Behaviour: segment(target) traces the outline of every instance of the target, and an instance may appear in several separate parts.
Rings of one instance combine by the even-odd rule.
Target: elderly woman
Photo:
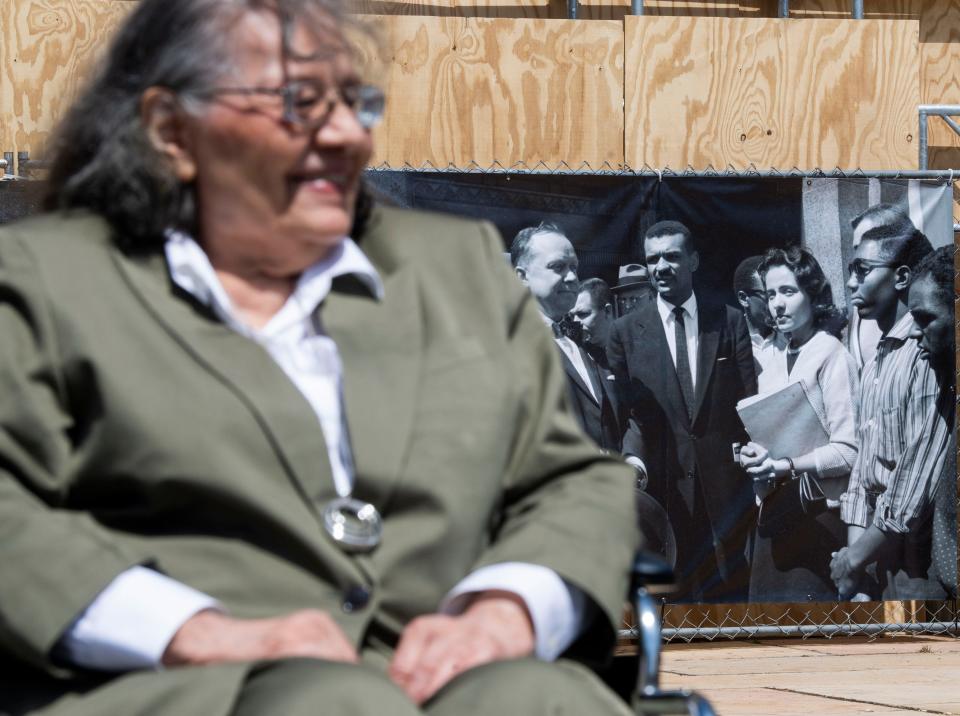
[[[382,96],[362,82],[351,59],[336,6],[317,0],[142,0],[119,33],[102,70],[76,104],[60,131],[50,183],[50,213],[0,231],[0,642],[2,707],[16,714],[304,714],[619,713],[625,710],[589,670],[560,654],[604,659],[612,647],[635,538],[631,471],[592,448],[564,407],[564,375],[533,302],[502,262],[500,240],[487,225],[370,207],[360,185]]]
[[[799,381],[824,427],[829,442],[802,454],[770,455],[765,446],[750,442],[741,452],[742,465],[755,480],[755,488],[761,503],[751,568],[750,601],[831,601],[838,596],[830,574],[830,554],[844,545],[844,528],[840,518],[838,496],[843,491],[857,455],[855,400],[857,392],[857,370],[852,358],[837,338],[845,320],[842,312],[833,304],[831,288],[816,258],[803,248],[769,250],[757,268],[765,287],[769,312],[777,332],[766,341],[772,353],[759,380],[760,394],[771,393]]]

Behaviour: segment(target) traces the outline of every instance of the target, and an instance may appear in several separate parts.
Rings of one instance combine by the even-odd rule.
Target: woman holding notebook
[[[799,383],[823,430],[824,440],[812,440],[806,435],[785,436],[779,443],[798,447],[775,449],[750,441],[740,452],[741,463],[753,482],[760,507],[751,572],[750,601],[832,601],[838,597],[829,571],[830,554],[844,545],[844,528],[839,515],[839,499],[857,455],[856,416],[857,373],[855,363],[838,338],[846,316],[833,304],[831,287],[815,257],[803,248],[768,250],[758,270],[764,283],[771,319],[776,329],[767,346],[776,354],[759,378],[760,396],[775,394]],[[821,443],[810,450],[810,443]]]

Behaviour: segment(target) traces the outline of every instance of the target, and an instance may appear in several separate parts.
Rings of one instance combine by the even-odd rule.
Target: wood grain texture
[[[790,0],[790,18],[824,18],[845,19],[852,18],[852,0]],[[917,19],[921,10],[921,6],[927,2],[937,2],[941,0],[864,0],[864,19]]]
[[[498,162],[507,165],[522,161],[532,165],[542,161],[552,165],[565,161],[575,166],[587,161],[592,166],[623,164],[622,72],[623,38],[620,22],[551,20],[511,20],[391,16],[382,18],[382,46],[377,52],[389,98],[385,120],[377,130],[375,163],[386,162],[396,167],[406,163],[466,166],[475,161],[482,166]]]
[[[357,0],[352,10],[360,14],[375,15],[401,15],[505,18],[568,19],[568,4],[565,0]],[[776,0],[668,0],[645,0],[645,15],[656,16],[762,17],[776,14]],[[631,0],[579,0],[578,19],[604,19],[621,20],[630,13]]]
[[[916,166],[916,118],[919,65],[917,21],[890,20],[870,21],[835,20],[797,21],[755,19],[627,17],[625,23],[626,160],[631,166],[680,167],[777,167],[875,169]]]
[[[42,157],[44,142],[89,73],[92,63],[105,47],[105,41],[135,3],[112,0],[4,0],[4,17],[0,27],[0,147],[4,151],[29,151],[32,157]]]
[[[920,102],[927,104],[960,104],[960,0],[872,0],[864,3],[865,18],[888,18],[915,19],[919,21],[920,55]],[[960,137],[941,120],[931,120],[929,140],[929,167],[934,168],[960,168]],[[792,0],[791,5],[791,17],[849,17],[849,0]]]
[[[960,105],[960,0],[931,0],[924,5],[920,16],[921,66],[920,76],[921,90],[921,101],[926,104],[951,104]],[[948,127],[940,118],[929,121],[929,168],[960,168],[960,137]]]
[[[566,0],[433,0],[426,2],[419,0],[355,0],[351,11],[359,14],[372,15],[397,15],[420,16],[548,19],[563,19],[567,17],[567,7]]]
[[[677,0],[644,0],[644,16],[740,17],[763,17],[766,0]],[[578,17],[589,19],[614,19],[621,20],[630,14],[631,0],[581,0]]]

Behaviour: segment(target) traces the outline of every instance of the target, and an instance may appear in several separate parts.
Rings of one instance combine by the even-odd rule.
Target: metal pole
[[[568,0],[568,19],[577,19],[578,4],[578,0]]]
[[[633,15],[644,15],[644,0],[631,0],[631,11]]]
[[[922,171],[928,169],[928,117],[925,108],[921,107],[919,110],[919,157],[918,168]]]
[[[853,19],[863,19],[864,13],[863,0],[853,0],[853,4],[852,15]]]
[[[924,104],[919,105],[919,109],[931,115],[937,115],[942,116],[951,115],[955,116],[960,115],[960,104],[947,105],[941,104]]]
[[[789,0],[779,0],[778,13],[778,17],[783,18],[789,18]]]

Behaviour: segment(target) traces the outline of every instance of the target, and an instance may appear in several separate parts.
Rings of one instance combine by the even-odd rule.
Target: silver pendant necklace
[[[333,541],[346,553],[369,553],[378,546],[382,538],[382,518],[373,504],[348,496],[341,496],[331,500],[324,506],[322,515],[324,528]]]
[[[349,486],[341,485],[334,479],[338,495],[324,504],[322,511],[322,522],[324,529],[335,544],[345,553],[354,554],[370,553],[381,543],[383,527],[381,515],[374,504],[352,497],[351,493],[356,477],[342,386],[342,366],[338,370],[336,398],[339,402],[340,429],[338,455],[341,465],[349,477]],[[309,325],[314,335],[329,338],[321,326],[319,314],[315,312]]]

